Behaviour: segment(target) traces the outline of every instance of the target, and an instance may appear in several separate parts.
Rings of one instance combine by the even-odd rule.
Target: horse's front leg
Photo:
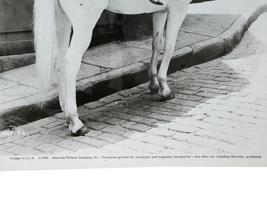
[[[174,95],[167,83],[167,75],[168,69],[175,47],[178,34],[180,28],[188,11],[188,1],[177,1],[173,0],[170,4],[168,10],[168,15],[166,33],[166,37],[164,53],[163,59],[160,68],[159,67],[158,78],[160,87],[159,94],[162,98],[164,100],[166,100],[174,98]]]
[[[150,80],[148,87],[150,90],[152,94],[157,93],[158,93],[159,89],[159,84],[157,76],[158,72],[157,68],[158,64],[158,57],[160,53],[161,42],[163,38],[163,34],[165,25],[166,23],[167,13],[163,12],[159,12],[161,13],[155,13],[153,16],[153,37],[152,48],[153,50],[152,57],[150,65],[148,72]]]

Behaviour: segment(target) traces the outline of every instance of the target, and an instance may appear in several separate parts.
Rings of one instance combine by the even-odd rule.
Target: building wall
[[[33,13],[33,0],[0,0],[0,56],[11,55],[17,54],[30,53],[34,52],[33,43],[32,25],[33,23],[32,19]],[[117,20],[118,16],[111,13],[105,12],[102,16],[94,33],[95,37],[97,36],[99,41],[103,41],[104,35],[106,34],[111,35],[116,33],[116,25],[115,21]]]
[[[32,6],[33,0],[0,0],[0,55],[6,55],[19,53],[19,52],[24,50],[28,51],[32,51],[31,43],[32,37]]]
[[[32,23],[32,16],[33,4],[34,0],[0,0],[0,56],[19,54],[30,53],[34,52],[33,44]],[[149,21],[150,17],[143,18],[140,21],[140,16],[135,16],[127,17],[120,15],[116,15],[108,12],[104,12],[98,23],[98,24],[94,31],[93,40],[93,45],[101,43],[108,41],[117,37],[122,37],[127,39],[128,36],[131,37],[135,34],[132,30],[134,29],[132,25],[137,25],[139,22],[144,23]],[[192,0],[194,2],[211,1],[209,0]],[[128,26],[132,27],[128,30],[126,29],[130,27]]]

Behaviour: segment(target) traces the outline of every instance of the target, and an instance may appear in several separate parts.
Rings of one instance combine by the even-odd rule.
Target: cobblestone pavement
[[[231,54],[216,60],[189,68],[170,75],[169,82],[175,93],[176,98],[170,101],[164,102],[159,101],[158,97],[148,94],[147,83],[131,89],[122,91],[99,101],[87,104],[78,109],[82,119],[92,131],[84,137],[69,137],[68,127],[64,122],[63,113],[17,128],[21,131],[21,136],[15,135],[4,135],[12,132],[5,131],[0,133],[0,155],[51,154],[72,153],[87,154],[98,154],[102,155],[109,154],[132,155],[143,154],[163,154],[167,155],[180,154],[229,154],[236,155],[245,154],[266,155],[267,133],[267,92],[265,86],[267,82],[267,69],[261,66],[256,62],[240,62],[244,59],[252,58],[261,51],[263,45],[247,32],[242,42]],[[240,59],[239,65],[234,63],[236,58]]]

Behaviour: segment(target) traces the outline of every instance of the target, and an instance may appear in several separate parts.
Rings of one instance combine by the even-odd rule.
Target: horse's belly
[[[169,0],[160,0],[165,4],[162,6],[152,4],[149,0],[109,0],[109,4],[107,10],[117,13],[126,14],[134,14],[151,13],[166,10],[167,6],[167,1]]]

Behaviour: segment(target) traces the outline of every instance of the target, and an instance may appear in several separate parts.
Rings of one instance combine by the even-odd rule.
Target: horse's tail
[[[56,8],[58,5],[58,0],[35,0],[34,7],[34,28],[35,44],[36,60],[37,74],[37,78],[41,92],[41,101],[44,102],[48,91],[51,85],[51,77],[53,69],[55,63],[57,38],[56,35]]]

